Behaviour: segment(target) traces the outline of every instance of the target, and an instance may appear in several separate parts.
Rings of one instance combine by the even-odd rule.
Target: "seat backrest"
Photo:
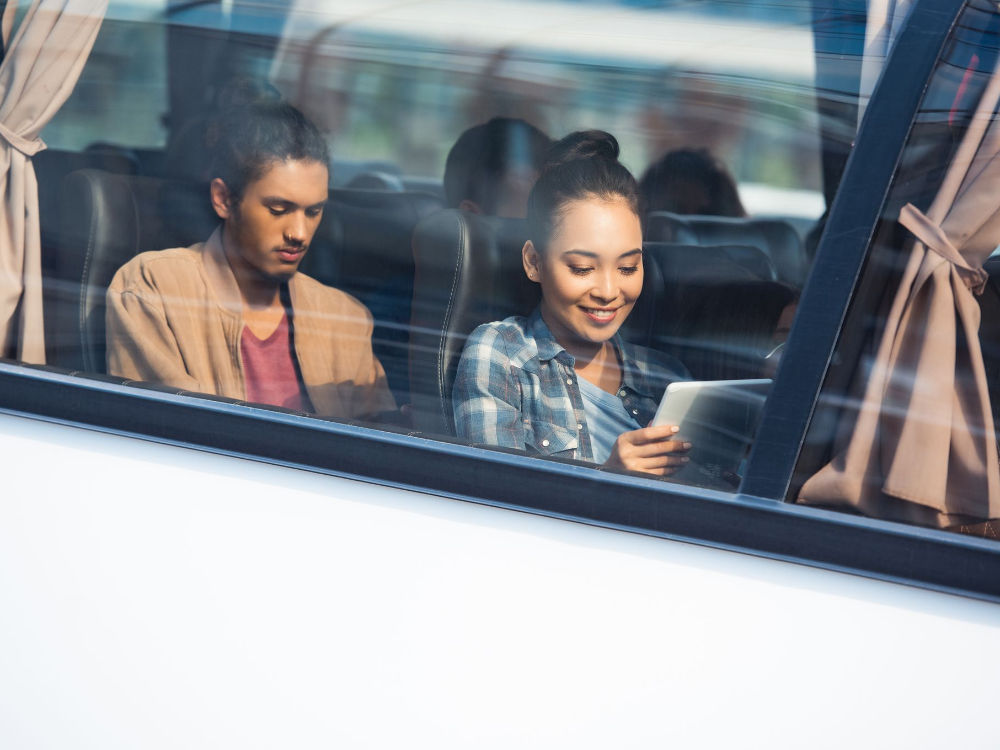
[[[457,365],[468,336],[478,325],[515,315],[528,316],[540,301],[539,286],[526,278],[520,253],[528,236],[527,224],[524,220],[487,217],[450,209],[432,215],[419,224],[414,234],[413,247],[416,269],[410,354],[410,382],[415,426],[421,431],[440,434],[454,434],[451,392]],[[653,324],[662,289],[662,277],[656,263],[646,266],[643,291],[622,333],[631,340],[645,345],[656,330]]]
[[[336,189],[331,192],[324,216],[300,270],[323,282],[352,294],[368,307],[374,318],[373,349],[386,371],[387,377],[398,403],[407,403],[409,399],[408,353],[414,266],[411,244],[413,231],[418,222],[441,207],[440,201],[425,193]]]
[[[59,314],[59,309],[62,304],[61,293],[69,280],[58,277],[59,267],[58,249],[62,244],[61,204],[61,192],[64,179],[72,172],[83,169],[100,169],[104,171],[122,174],[133,174],[138,170],[137,160],[131,155],[120,151],[96,150],[76,152],[53,149],[46,149],[36,154],[32,159],[38,186],[41,259],[43,278],[43,301],[47,332],[46,339],[46,358],[49,363],[54,361],[64,332],[56,330],[56,336],[50,336],[51,320]]]
[[[755,247],[764,253],[770,260],[778,280],[796,287],[801,287],[806,277],[808,266],[801,238],[792,225],[780,219],[735,218],[693,215],[680,215],[667,212],[653,212],[646,217],[646,239],[651,241],[700,246],[734,246]]]
[[[140,252],[190,245],[206,239],[219,222],[209,202],[207,185],[115,174],[94,170],[82,170],[69,175],[64,181],[61,196],[61,239],[57,254],[60,304],[52,320],[47,320],[47,334],[58,338],[53,365],[101,373],[105,372],[105,293],[117,269]]]
[[[662,292],[658,299],[656,312],[650,316],[655,327],[644,344],[655,349],[676,354],[675,342],[678,334],[677,325],[692,301],[707,285],[741,281],[770,280],[774,279],[774,271],[767,256],[756,247],[731,245],[710,247],[684,244],[651,242],[644,245],[647,266],[657,265],[662,277]]]

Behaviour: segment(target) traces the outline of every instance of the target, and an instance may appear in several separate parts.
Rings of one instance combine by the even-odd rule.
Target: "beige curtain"
[[[5,37],[10,39],[0,70],[0,330],[4,355],[35,363],[44,363],[40,245],[37,186],[31,157],[45,147],[38,135],[70,95],[93,45],[107,6],[107,0],[33,0],[10,38],[16,2],[10,2],[2,24]]]
[[[899,221],[915,236],[901,284],[892,303],[867,381],[852,395],[861,403],[857,421],[840,425],[834,460],[804,483],[799,502],[853,508],[867,515],[941,526],[1000,518],[1000,469],[987,385],[978,336],[980,310],[973,293],[981,293],[987,277],[981,266],[1000,242],[1000,121],[996,115],[1000,92],[1000,72],[994,72],[969,128],[926,216],[910,204],[901,211]]]

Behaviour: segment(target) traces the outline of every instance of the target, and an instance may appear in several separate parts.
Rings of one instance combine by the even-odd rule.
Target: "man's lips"
[[[282,260],[289,262],[293,262],[299,260],[304,254],[307,248],[301,247],[297,248],[278,248],[277,253]]]

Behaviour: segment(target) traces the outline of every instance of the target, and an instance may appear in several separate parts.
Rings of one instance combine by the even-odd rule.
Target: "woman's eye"
[[[311,208],[307,209],[306,213],[309,218],[315,218],[320,216],[322,212],[322,208]]]
[[[638,265],[632,266],[622,267],[619,269],[622,274],[627,275],[633,275],[638,271],[639,267]]]
[[[286,210],[279,206],[269,206],[268,209],[272,215],[276,216],[280,216],[286,214]]]
[[[588,267],[570,266],[571,273],[575,275],[581,276],[585,275],[591,271],[592,269]]]

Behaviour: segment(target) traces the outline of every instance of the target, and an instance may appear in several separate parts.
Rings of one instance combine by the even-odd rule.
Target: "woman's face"
[[[639,218],[624,200],[594,199],[574,201],[566,205],[561,219],[543,252],[539,252],[530,241],[524,246],[523,259],[527,276],[541,285],[543,318],[558,342],[572,353],[574,347],[602,344],[612,338],[632,310],[643,285],[642,236]]]

